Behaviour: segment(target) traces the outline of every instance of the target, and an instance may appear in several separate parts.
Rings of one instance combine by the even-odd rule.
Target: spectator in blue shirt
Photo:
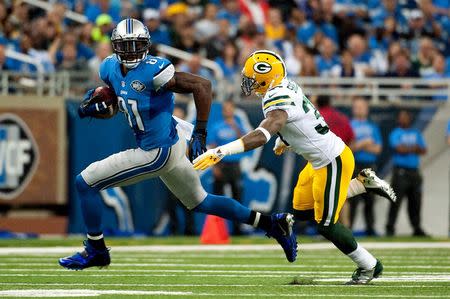
[[[96,20],[98,16],[102,14],[106,14],[112,17],[114,23],[119,23],[121,19],[120,12],[120,6],[117,6],[111,5],[110,0],[99,0],[99,1],[92,2],[94,1],[89,1],[89,3],[86,9],[85,14],[89,21],[93,23],[95,23]]]
[[[446,134],[447,143],[450,147],[450,119],[448,122]]]
[[[324,77],[328,77],[332,76],[332,73],[334,69],[339,66],[340,62],[339,58],[336,54],[336,46],[334,42],[329,38],[323,38],[320,43],[319,48],[320,55],[316,56],[316,66],[320,76]]]
[[[354,34],[349,37],[347,44],[347,47],[351,54],[353,59],[353,63],[355,70],[355,77],[362,77],[374,75],[374,71],[371,67],[371,60],[372,56],[370,52],[367,48],[367,41],[365,37],[359,34]]]
[[[389,144],[394,152],[392,158],[394,167],[392,181],[392,186],[397,195],[397,203],[391,203],[386,228],[386,234],[391,237],[395,232],[395,224],[400,206],[405,195],[408,199],[408,213],[414,236],[427,236],[421,227],[421,220],[422,182],[422,178],[419,170],[420,156],[426,154],[426,145],[423,137],[420,131],[411,127],[411,116],[409,112],[405,110],[400,110],[398,118],[399,126],[392,131],[389,137]]]
[[[215,62],[219,65],[223,72],[224,78],[226,80],[230,83],[234,83],[235,75],[238,74],[241,67],[238,62],[238,49],[236,45],[232,41],[228,41],[224,46],[222,56],[215,59]]]
[[[400,32],[407,30],[407,20],[402,13],[399,5],[397,0],[383,0],[381,5],[375,5],[374,9],[369,9],[369,14],[371,18],[373,27],[378,27],[383,26],[385,18],[392,17],[397,21],[397,31]]]
[[[239,4],[237,0],[226,0],[228,1],[223,1],[223,9],[219,10],[217,14],[217,19],[226,19],[230,25],[231,36],[235,36],[237,34],[240,20],[241,14],[239,7]]]
[[[171,45],[172,42],[169,31],[166,25],[160,23],[160,15],[159,11],[152,9],[146,9],[143,13],[143,18],[146,25],[149,31],[151,39],[152,44],[160,44]]]
[[[310,47],[314,47],[318,45],[316,45],[316,40],[318,39],[317,35],[322,35],[329,38],[333,40],[334,43],[338,44],[338,36],[337,31],[334,25],[328,21],[324,20],[322,12],[319,10],[314,11],[313,17],[313,21],[306,21],[298,28],[297,33],[297,37],[299,41],[306,44]]]
[[[214,181],[213,190],[214,194],[224,194],[224,189],[225,185],[229,184],[231,188],[233,199],[241,200],[242,189],[241,186],[241,176],[240,161],[244,154],[240,154],[228,156],[223,158],[222,163],[217,164],[213,169]],[[242,124],[240,123],[235,115],[235,106],[232,100],[227,100],[222,105],[222,113],[223,119],[213,126],[209,134],[211,146],[215,147],[226,144],[241,137],[247,133]],[[238,224],[235,224],[234,229],[234,234],[241,234],[241,232]]]
[[[369,168],[376,170],[376,165],[378,157],[382,150],[382,137],[378,126],[368,119],[369,113],[369,106],[368,101],[361,97],[358,97],[353,100],[352,106],[353,118],[351,124],[355,137],[352,147],[355,159],[355,174],[358,174],[362,169]],[[356,215],[357,207],[362,197],[364,204],[364,218],[366,226],[366,235],[371,236],[376,235],[374,228],[374,195],[366,193],[363,195],[350,199],[350,225],[353,226]]]
[[[446,61],[443,55],[436,53],[433,59],[433,63],[432,64],[433,68],[433,72],[424,76],[424,78],[431,81],[436,80],[439,82],[431,83],[429,87],[436,90],[443,91],[439,94],[432,95],[432,99],[436,101],[447,101],[447,94],[446,96],[447,90],[446,85],[438,81],[450,77],[450,74],[446,74]]]

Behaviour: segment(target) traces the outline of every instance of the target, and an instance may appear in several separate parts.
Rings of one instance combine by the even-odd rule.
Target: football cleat
[[[110,259],[109,248],[105,248],[100,250],[96,249],[86,240],[83,243],[85,247],[84,252],[74,254],[74,255],[62,258],[59,259],[59,264],[63,267],[72,270],[82,270],[86,268],[97,266],[101,268],[110,265]]]
[[[286,213],[280,213],[271,215],[272,224],[271,229],[265,234],[269,237],[274,237],[283,249],[285,253],[286,257],[289,262],[295,262],[297,255],[297,242],[295,233],[293,232],[294,218],[292,214]]]
[[[373,269],[367,270],[361,268],[357,268],[354,272],[352,276],[351,280],[346,283],[348,285],[358,285],[367,284],[372,280],[381,276],[383,270],[383,266],[381,262],[377,259],[377,263]]]
[[[364,186],[367,192],[371,192],[386,198],[395,204],[397,197],[392,187],[385,181],[379,178],[373,170],[369,168],[367,168],[360,171],[357,178]]]

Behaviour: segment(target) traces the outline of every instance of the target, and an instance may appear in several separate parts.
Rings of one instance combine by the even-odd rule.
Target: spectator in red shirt
[[[242,13],[248,17],[253,23],[260,27],[264,27],[267,22],[268,18],[269,4],[264,0],[239,0],[240,9]]]
[[[317,107],[320,113],[323,117],[328,125],[331,131],[339,137],[349,146],[354,138],[354,133],[351,126],[350,121],[348,117],[331,106],[331,101],[329,96],[318,96],[316,103]]]

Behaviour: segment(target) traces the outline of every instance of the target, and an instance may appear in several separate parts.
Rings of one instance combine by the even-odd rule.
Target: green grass
[[[172,298],[176,295],[147,292],[180,292],[181,298],[242,298],[260,298],[264,296],[268,298],[288,297],[322,298],[336,297],[389,298],[409,298],[450,297],[450,248],[422,249],[379,249],[369,250],[381,260],[386,268],[383,277],[366,286],[346,286],[342,284],[348,280],[355,267],[349,259],[336,250],[302,250],[300,245],[299,259],[293,264],[287,263],[281,250],[257,251],[232,251],[142,252],[114,252],[114,245],[189,244],[196,243],[198,239],[186,238],[177,238],[151,239],[111,239],[108,244],[112,246],[112,265],[106,269],[95,268],[82,271],[70,271],[62,269],[56,263],[61,254],[48,253],[42,254],[4,255],[0,254],[0,291],[13,290],[33,290],[32,297],[39,297],[38,290],[55,290],[54,294],[70,294],[70,290],[142,291],[147,293],[130,294],[103,294],[100,298],[147,298],[153,296],[159,298]],[[43,240],[1,241],[0,246],[47,246],[80,245],[80,238],[60,240]],[[234,238],[234,242],[245,243],[258,241],[273,244],[271,240],[266,241],[262,238]],[[418,241],[418,239],[407,239],[403,241]]]
[[[175,245],[200,244],[199,237],[171,236],[173,237],[156,237],[134,238],[110,237],[106,237],[109,246],[128,245]],[[42,247],[65,246],[79,246],[85,236],[71,236],[65,238],[55,237],[51,237],[31,239],[0,239],[0,248],[5,247]],[[365,242],[436,242],[449,241],[449,238],[425,238],[405,236],[399,237],[367,237],[357,238],[358,241]],[[261,235],[262,236],[239,236],[231,238],[231,244],[274,244],[272,240]],[[311,237],[299,236],[298,240],[300,244],[320,242],[324,240],[322,237]]]

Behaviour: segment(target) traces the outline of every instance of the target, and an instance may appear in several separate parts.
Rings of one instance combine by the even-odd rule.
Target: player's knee
[[[307,221],[314,220],[314,209],[300,210],[294,209],[294,215],[296,220],[299,221]]]
[[[84,193],[92,189],[91,188],[90,186],[89,186],[81,175],[82,174],[78,174],[76,177],[75,181],[75,185],[78,192],[80,193]]]
[[[327,225],[321,224],[319,223],[317,227],[317,232],[327,239],[329,239],[332,233],[333,227],[332,229],[332,225]]]

